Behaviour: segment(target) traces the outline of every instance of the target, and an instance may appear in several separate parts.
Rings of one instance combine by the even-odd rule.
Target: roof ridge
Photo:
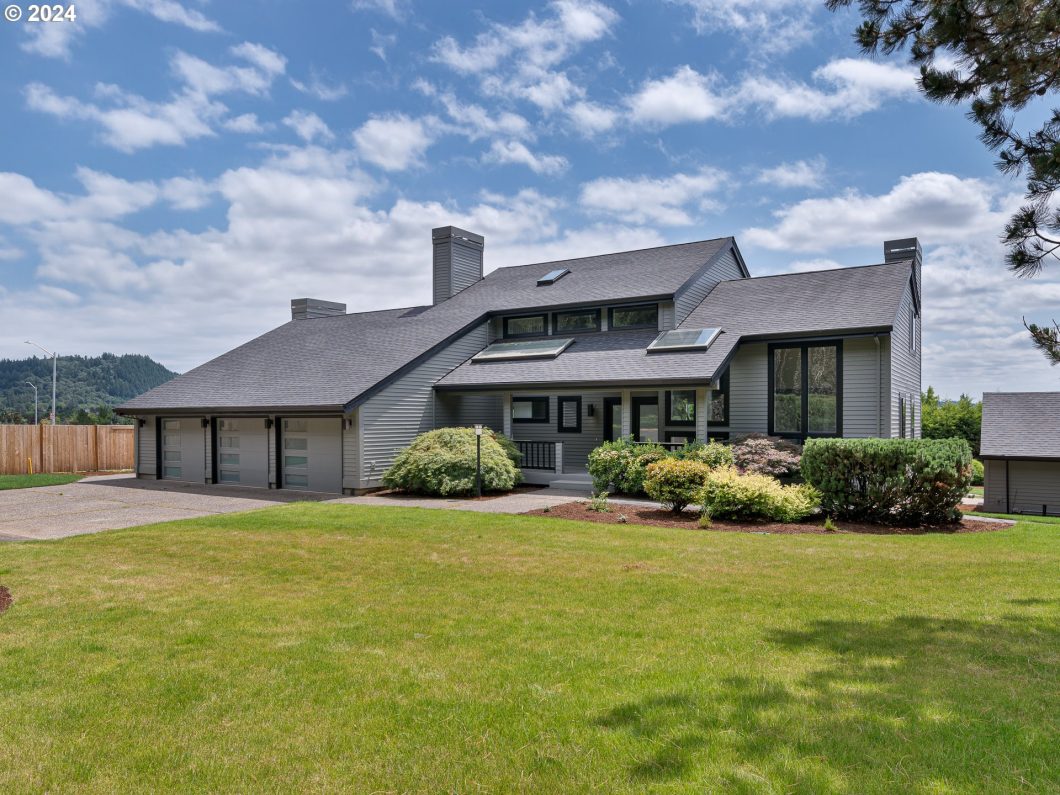
[[[866,265],[844,266],[837,268],[824,268],[812,270],[754,276],[737,279],[729,279],[723,280],[718,284],[727,283],[737,283],[752,282],[767,279],[786,277],[795,277],[819,273],[831,273],[889,266],[908,263],[913,260],[900,260],[892,262],[877,263]]]
[[[666,244],[659,246],[649,246],[635,249],[616,251],[590,255],[522,264],[498,267],[489,273],[493,273],[501,270],[545,266],[563,262],[575,262],[581,260],[598,258],[623,254],[629,254],[655,250],[660,250],[726,240],[735,240],[733,235],[679,243]]]

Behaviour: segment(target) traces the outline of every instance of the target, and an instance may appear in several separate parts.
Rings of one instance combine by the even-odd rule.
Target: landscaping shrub
[[[731,466],[708,471],[699,499],[705,515],[715,518],[739,519],[765,519],[788,522],[800,521],[816,512],[820,506],[820,496],[812,486],[802,485],[783,485],[773,477],[755,473],[742,473]]]
[[[476,436],[473,428],[444,428],[422,434],[415,439],[410,446],[399,453],[394,463],[383,476],[383,482],[387,487],[419,494],[442,496],[470,495],[474,492],[476,471]],[[481,449],[482,490],[493,492],[511,490],[521,479],[521,473],[517,466],[518,453],[511,441],[484,428]]]
[[[662,446],[653,444],[636,444],[628,437],[610,442],[606,442],[592,451],[588,459],[588,471],[593,480],[595,490],[600,491],[616,490],[628,494],[644,494],[643,484],[647,465],[668,456],[667,451]]]
[[[667,458],[647,465],[644,489],[647,495],[675,513],[681,513],[685,507],[696,501],[711,470],[710,466],[698,460]]]
[[[741,471],[778,477],[797,475],[799,471],[802,449],[798,444],[785,439],[754,433],[742,438],[732,445],[733,464]]]
[[[967,492],[972,476],[971,448],[964,439],[931,440],[927,439],[811,439],[807,443],[802,459],[802,476],[822,493],[822,508],[830,515],[844,518],[895,524],[938,524],[958,521],[961,515],[958,506]]]
[[[675,452],[675,456],[680,459],[691,460],[701,462],[712,468],[727,466],[732,466],[734,462],[731,446],[715,441],[711,441],[706,444],[696,442],[685,446]]]
[[[972,459],[971,465],[972,467],[972,477],[971,484],[974,486],[981,486],[984,484],[985,474],[985,468],[982,462],[977,459]]]

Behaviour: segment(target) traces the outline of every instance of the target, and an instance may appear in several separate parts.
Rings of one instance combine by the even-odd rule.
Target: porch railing
[[[633,444],[642,446],[647,445],[656,445],[661,446],[671,451],[679,450],[688,444],[685,442],[634,442]]]
[[[556,471],[556,442],[548,441],[525,441],[515,440],[514,442],[522,456],[520,467],[525,469]]]

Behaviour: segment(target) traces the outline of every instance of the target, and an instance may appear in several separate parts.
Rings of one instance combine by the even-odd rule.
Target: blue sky
[[[1060,264],[1034,282],[1019,282],[1005,271],[998,237],[1023,185],[998,175],[961,108],[933,106],[918,97],[914,72],[902,59],[866,59],[850,41],[855,17],[800,0],[563,0],[535,3],[430,3],[413,0],[206,2],[167,0],[96,0],[76,3],[77,21],[0,24],[0,356],[26,356],[26,336],[67,353],[142,352],[183,371],[288,319],[289,298],[308,295],[346,302],[352,310],[426,303],[430,298],[430,228],[452,223],[486,235],[486,268],[735,234],[754,275],[878,262],[885,239],[918,235],[925,249],[925,380],[949,395],[998,389],[1057,389],[1059,374],[1031,349],[1019,318],[1044,321],[1060,312]]]

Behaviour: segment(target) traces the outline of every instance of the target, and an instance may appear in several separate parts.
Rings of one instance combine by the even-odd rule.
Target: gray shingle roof
[[[680,326],[685,328],[720,327],[730,334],[752,337],[823,333],[840,330],[875,329],[890,328],[894,322],[911,274],[911,264],[907,261],[886,264],[780,275],[721,282]]]
[[[555,359],[514,360],[464,363],[439,380],[437,387],[445,389],[458,389],[472,387],[497,387],[510,385],[565,384],[643,384],[689,381],[703,382],[711,379],[720,364],[736,342],[736,338],[722,334],[707,351],[647,353],[646,347],[657,335],[656,331],[648,330],[571,335],[575,342]]]
[[[362,313],[289,322],[118,407],[123,411],[150,410],[265,408],[314,408],[331,410],[347,404],[424,353],[491,312],[630,300],[672,295],[700,269],[733,243],[728,238],[497,269],[479,282],[436,306]],[[570,273],[553,285],[538,287],[537,279],[555,268],[570,268]]]
[[[615,332],[575,337],[576,343],[555,359],[463,364],[437,382],[440,388],[496,387],[512,384],[573,384],[605,382],[626,383],[692,380],[701,382],[714,379],[739,341],[750,337],[783,336],[891,328],[911,274],[910,262],[888,264],[720,282],[680,326],[684,328],[720,327],[724,333],[705,351],[691,351],[669,354],[647,354],[645,348],[656,332]]]
[[[1060,392],[1014,392],[1010,393],[985,393],[983,397],[981,452],[982,456],[1045,458],[1060,458]]]

